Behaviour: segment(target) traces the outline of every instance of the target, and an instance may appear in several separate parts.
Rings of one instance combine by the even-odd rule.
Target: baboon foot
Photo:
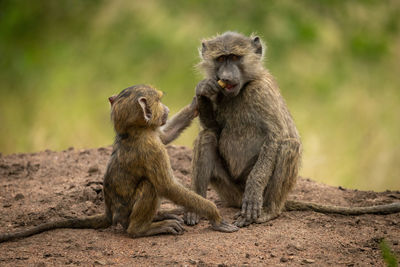
[[[249,220],[242,216],[241,213],[242,212],[240,212],[235,215],[235,220],[233,224],[238,227],[240,228],[245,227],[249,225],[254,222],[253,219],[249,219]]]
[[[268,221],[272,220],[276,218],[280,215],[280,213],[274,212],[268,212],[262,211],[260,217],[259,217],[253,222],[259,224],[264,223]]]
[[[179,216],[174,214],[166,213],[159,213],[154,217],[153,221],[159,221],[171,219],[169,220],[175,220],[182,224],[184,223],[184,220]]]
[[[183,234],[184,230],[185,230],[182,224],[178,221],[174,219],[167,219],[169,220],[165,220],[157,222],[152,222],[150,226],[148,228],[144,229],[136,229],[134,225],[130,225],[127,230],[127,232],[130,236],[135,238],[138,237],[149,236],[161,234],[166,234],[179,235]]]
[[[234,217],[235,220],[234,225],[236,225],[238,227],[245,227],[251,224],[255,223],[259,224],[264,223],[268,221],[272,220],[276,218],[281,214],[277,213],[268,213],[264,211],[262,211],[260,216],[256,219],[247,219],[247,218],[242,216],[240,211],[236,213]]]
[[[169,220],[165,220],[162,222],[166,222],[166,224],[162,226],[163,230],[163,233],[168,234],[179,235],[183,234],[183,233],[185,230],[183,226],[180,222],[180,221],[173,219]]]
[[[218,231],[228,233],[235,232],[239,230],[240,229],[236,226],[232,224],[227,223],[226,221],[222,221],[222,222],[218,224],[214,223],[212,223],[212,229]]]

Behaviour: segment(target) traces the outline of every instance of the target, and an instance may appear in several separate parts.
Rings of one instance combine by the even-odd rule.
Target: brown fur
[[[150,87],[142,85],[126,89],[129,96],[116,99],[113,105],[112,118],[116,125],[122,125],[120,133],[116,127],[117,135],[125,137],[117,139],[114,145],[114,151],[107,169],[104,181],[104,189],[107,217],[114,223],[121,223],[131,236],[144,236],[165,233],[174,234],[181,233],[183,229],[178,220],[170,220],[152,221],[157,211],[161,196],[169,199],[175,203],[193,211],[199,212],[210,220],[215,230],[230,232],[237,230],[234,226],[224,223],[215,205],[210,201],[198,196],[175,181],[172,172],[168,155],[162,141],[167,142],[175,138],[181,132],[172,129],[182,129],[189,124],[182,123],[188,118],[192,118],[196,115],[195,105],[188,106],[176,117],[162,129],[158,128],[164,123],[165,113],[169,111],[160,101],[161,93]],[[140,107],[138,103],[145,97],[146,105]],[[148,111],[150,115],[150,119],[146,121],[143,115]]]
[[[205,198],[208,184],[213,186],[222,200],[232,207],[242,208],[235,223],[239,227],[254,223],[261,223],[277,217],[284,209],[288,194],[296,182],[301,161],[302,146],[299,134],[285,102],[281,95],[277,84],[268,70],[263,67],[262,61],[264,48],[260,39],[255,36],[249,37],[233,32],[227,32],[221,35],[203,41],[201,51],[202,60],[198,66],[204,73],[206,79],[200,82],[196,88],[201,123],[203,127],[195,143],[194,151],[192,189]],[[287,210],[298,210],[311,209],[322,212],[336,212],[338,207],[322,206],[323,205],[296,202],[286,202]],[[196,224],[200,218],[195,214],[186,211],[185,222],[190,225]],[[217,84],[218,79],[225,84],[233,84],[229,91]],[[400,202],[388,209],[395,212],[400,211]],[[233,55],[239,56],[240,60],[233,60]],[[364,213],[370,211],[363,209]]]
[[[113,224],[120,223],[131,237],[135,237],[159,234],[181,234],[184,230],[181,224],[182,219],[173,214],[157,213],[161,197],[168,198],[177,204],[204,215],[210,220],[214,229],[226,232],[236,231],[237,227],[224,223],[214,203],[201,197],[180,185],[174,179],[167,152],[162,142],[167,143],[176,138],[190,123],[197,113],[195,100],[183,109],[161,128],[159,127],[167,121],[168,109],[161,102],[162,93],[148,86],[142,85],[136,85],[123,90],[119,95],[111,97],[112,109],[111,116],[116,133],[115,141],[112,154],[104,178],[104,194],[106,210],[105,214],[46,223],[30,229],[13,233],[0,234],[0,242],[25,237],[56,228],[105,228]]]

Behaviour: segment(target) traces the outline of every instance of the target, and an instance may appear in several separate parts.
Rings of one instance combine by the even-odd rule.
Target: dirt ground
[[[61,229],[47,232],[20,240],[0,244],[0,266],[49,266],[72,265],[92,266],[96,265],[133,266],[292,266],[304,265],[325,266],[384,266],[378,242],[384,238],[399,259],[400,253],[400,214],[351,216],[335,215],[327,215],[311,212],[285,212],[278,218],[265,224],[250,226],[229,234],[212,231],[207,221],[202,220],[200,224],[194,227],[185,226],[185,234],[178,236],[165,235],[135,239],[129,238],[118,226],[103,230]],[[47,151],[30,154],[16,154],[0,157],[0,233],[7,232],[30,227],[44,222],[81,215],[92,215],[103,211],[102,181],[111,148],[103,148],[84,150],[70,149],[59,152]],[[343,189],[320,184],[308,179],[300,178],[290,198],[346,206],[363,206],[400,201],[400,191],[388,191],[380,193]],[[192,151],[186,147],[168,146],[175,175],[184,185],[190,184]],[[223,205],[211,189],[207,197],[215,202],[227,220],[232,221],[236,211]],[[174,207],[165,200],[162,205],[162,209]]]

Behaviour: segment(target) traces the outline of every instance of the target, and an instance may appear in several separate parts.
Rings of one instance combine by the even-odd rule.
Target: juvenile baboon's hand
[[[199,96],[211,97],[219,92],[221,89],[220,85],[217,82],[217,81],[210,79],[204,79],[198,83],[195,90],[196,90],[196,94],[197,98]]]
[[[218,224],[216,223],[212,223],[212,229],[217,231],[229,233],[231,232],[235,232],[239,230],[239,228],[237,226],[230,224],[225,221],[222,221],[222,222]]]
[[[245,192],[242,202],[241,217],[245,218],[247,221],[256,220],[261,214],[263,204],[263,200],[262,196],[258,196],[257,194],[246,194]]]
[[[197,214],[193,212],[185,212],[184,215],[184,221],[186,225],[188,225],[192,226],[198,224],[200,220],[200,216]]]

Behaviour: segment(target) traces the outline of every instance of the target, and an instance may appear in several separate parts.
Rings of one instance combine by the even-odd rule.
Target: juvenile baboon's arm
[[[193,98],[192,103],[188,105],[183,108],[169,120],[167,122],[161,129],[160,137],[164,145],[168,144],[177,138],[183,130],[187,128],[191,123],[194,118],[198,115],[197,106],[197,102],[196,98]]]
[[[202,215],[207,217],[210,221],[221,222],[222,218],[219,213],[214,203],[200,196],[188,189],[178,183],[175,179],[173,175],[172,170],[167,160],[167,156],[163,153],[159,153],[160,162],[159,160],[159,166],[152,166],[152,168],[148,170],[148,177],[151,182],[154,186],[159,196],[164,197],[170,200],[176,204],[184,207],[191,211],[194,211]]]
[[[167,156],[163,152],[161,156],[164,160],[160,160],[160,166],[154,166],[149,173],[149,179],[155,187],[158,195],[166,198],[178,205],[184,207],[189,211],[195,212],[206,217],[210,222],[214,230],[224,232],[233,232],[239,230],[236,226],[226,223],[222,218],[215,204],[181,185],[174,178]]]
[[[262,146],[257,160],[246,182],[245,191],[243,196],[242,205],[241,215],[248,220],[253,219],[257,219],[261,215],[261,211],[263,206],[263,194],[264,190],[268,183],[270,177],[271,177],[276,159],[278,148],[278,142],[275,140],[266,140]]]

